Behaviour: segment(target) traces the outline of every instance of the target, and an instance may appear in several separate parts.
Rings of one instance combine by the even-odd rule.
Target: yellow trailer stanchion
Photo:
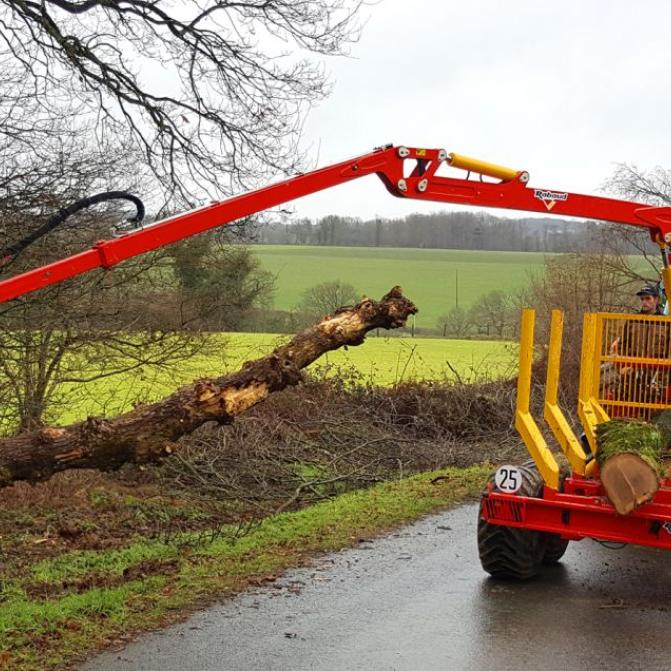
[[[555,490],[559,490],[559,467],[530,411],[530,395],[534,346],[535,310],[526,308],[522,313],[520,340],[520,351],[515,420],[515,425],[547,486]]]
[[[558,404],[558,391],[560,371],[562,341],[564,318],[563,313],[559,310],[553,310],[552,312],[545,397],[544,410],[544,418],[562,449],[574,471],[581,475],[585,475],[587,463],[587,458],[581,443],[572,430],[566,418]]]
[[[596,352],[596,332],[597,328],[596,315],[588,313],[584,315],[580,373],[578,414],[592,452],[595,456],[597,451],[596,429],[599,419],[595,410],[593,401],[594,377],[595,369],[594,360],[598,358]],[[596,372],[598,377],[598,366]]]

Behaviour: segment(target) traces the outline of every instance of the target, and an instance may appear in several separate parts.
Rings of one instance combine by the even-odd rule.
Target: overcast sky
[[[597,192],[617,161],[633,162],[644,168],[671,166],[669,127],[671,116],[671,2],[660,0],[564,0],[518,0],[514,2],[491,0],[386,0],[366,9],[368,18],[360,41],[351,48],[351,58],[327,61],[334,85],[333,95],[311,111],[305,126],[304,144],[319,167],[352,157],[385,143],[443,148],[530,172],[532,186],[586,193]],[[365,218],[452,209],[456,206],[399,200],[389,196],[375,176],[294,201],[297,215],[317,217],[332,213]]]

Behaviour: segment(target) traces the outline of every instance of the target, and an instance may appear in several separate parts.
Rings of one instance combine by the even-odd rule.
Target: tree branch
[[[413,303],[404,297],[399,287],[395,287],[379,301],[365,299],[354,307],[341,309],[295,336],[290,342],[275,349],[269,356],[247,363],[237,372],[217,378],[200,380],[156,403],[142,406],[112,419],[93,418],[65,427],[50,427],[0,440],[0,488],[18,480],[37,481],[47,479],[57,472],[74,468],[114,469],[128,462],[142,463],[159,461],[180,448],[175,441],[209,421],[227,424],[269,395],[301,380],[301,370],[325,353],[342,347],[360,345],[369,331],[378,328],[399,328],[417,310]]]
[[[62,108],[76,114],[78,124],[92,124],[99,133],[129,138],[157,178],[192,204],[194,190],[201,189],[197,197],[220,197],[242,187],[247,188],[257,177],[296,172],[301,158],[295,146],[305,110],[330,92],[327,78],[318,63],[305,58],[306,52],[330,55],[344,54],[346,45],[357,40],[359,31],[356,19],[361,0],[238,0],[189,0],[178,4],[162,0],[83,0],[0,0],[0,62],[16,76],[2,79],[2,106],[14,98],[25,82],[38,88],[43,111]]]

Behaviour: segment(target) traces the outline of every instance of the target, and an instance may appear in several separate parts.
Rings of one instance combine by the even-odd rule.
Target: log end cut
[[[600,475],[602,484],[610,501],[620,515],[626,515],[653,498],[659,487],[658,476],[657,472],[647,461],[637,454],[624,452],[613,456],[601,466]]]

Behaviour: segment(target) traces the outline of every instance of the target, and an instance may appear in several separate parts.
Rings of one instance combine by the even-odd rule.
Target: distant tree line
[[[402,218],[379,218],[364,220],[359,218],[331,215],[315,220],[304,218],[289,223],[269,222],[258,228],[256,241],[263,244],[394,247],[511,251],[566,252],[577,250],[596,250],[593,222],[549,218],[525,218],[515,219],[499,217],[482,212],[443,212],[428,214],[412,214]]]

